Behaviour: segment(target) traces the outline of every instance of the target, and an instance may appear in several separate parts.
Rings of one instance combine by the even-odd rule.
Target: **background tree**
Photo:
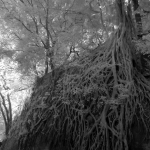
[[[19,73],[16,73],[17,65],[16,63],[11,61],[11,60],[7,58],[8,59],[4,58],[6,59],[1,60],[0,65],[1,70],[0,71],[0,111],[4,122],[5,128],[5,136],[7,136],[11,127],[13,118],[16,112],[17,113],[18,113],[17,110],[22,107],[18,105],[18,103],[21,99],[22,99],[22,101],[24,96],[25,98],[24,91],[29,89],[29,85],[27,86],[24,85],[19,81],[21,78]],[[19,90],[21,94],[21,97],[19,97]],[[17,107],[19,108],[14,108]]]
[[[1,142],[4,136],[5,127],[4,124],[2,114],[0,112],[0,138]]]
[[[1,101],[0,106],[0,110],[2,114],[4,120],[5,126],[5,135],[8,135],[8,133],[11,127],[12,121],[12,106],[10,98],[10,96],[7,92],[6,96],[3,95],[1,91],[0,93]],[[6,87],[6,82],[3,76],[1,76],[3,80],[4,84],[3,85],[4,90],[10,90],[10,89],[7,85]]]

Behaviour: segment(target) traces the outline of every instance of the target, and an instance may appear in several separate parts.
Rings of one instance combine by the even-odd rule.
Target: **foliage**
[[[47,0],[45,1],[41,0],[37,1],[37,0],[32,1],[28,0],[27,1],[1,0],[1,6],[4,18],[9,30],[8,34],[14,38],[13,42],[15,46],[15,51],[7,51],[9,52],[13,52],[12,56],[18,61],[20,65],[20,69],[25,73],[29,73],[31,69],[37,75],[39,75],[38,64],[44,67],[45,65],[44,60],[47,61],[46,57],[50,57],[50,69],[52,69],[51,67],[60,65],[67,60],[68,56],[67,54],[71,46],[75,47],[80,47],[80,51],[83,43],[84,47],[94,46],[97,42],[98,43],[104,42],[108,37],[110,33],[115,30],[114,28],[117,24],[115,17],[116,17],[115,6],[113,0],[101,1],[91,0],[93,1],[77,0],[73,1],[63,0],[59,1]],[[87,39],[87,43],[85,45],[85,39]],[[101,5],[101,7],[98,6]]]

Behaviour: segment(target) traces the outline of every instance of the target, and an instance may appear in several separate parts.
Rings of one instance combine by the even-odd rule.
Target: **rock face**
[[[2,142],[0,142],[0,148],[2,146]]]
[[[141,119],[136,117],[134,117],[133,122],[131,128],[131,136],[130,149],[128,150],[145,150],[144,145],[146,137],[146,128],[143,123]]]
[[[51,148],[48,143],[49,142],[44,142],[40,140],[42,139],[38,138],[37,138],[34,148],[30,148],[33,150],[68,150],[68,148],[64,146],[60,145],[59,145],[55,148],[51,149]],[[2,144],[0,148],[0,150],[19,150],[18,143],[17,139],[13,137],[12,138],[8,138],[6,141],[2,142]]]
[[[18,148],[17,139],[13,137],[9,138],[5,141],[4,141],[2,145],[1,150],[18,150]]]

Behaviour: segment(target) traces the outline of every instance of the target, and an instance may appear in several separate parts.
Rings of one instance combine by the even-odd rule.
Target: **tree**
[[[12,121],[12,108],[10,99],[10,95],[8,93],[6,97],[0,92],[1,101],[0,106],[0,110],[2,114],[4,120],[5,126],[5,135],[8,135],[9,131],[11,127]],[[4,89],[7,90],[9,89],[7,86],[3,85]],[[5,80],[4,81],[5,83]]]
[[[1,142],[4,136],[4,133],[5,129],[3,120],[2,115],[0,112],[0,121],[1,119],[0,124],[0,138]]]
[[[5,127],[5,136],[7,136],[11,127],[14,114],[16,110],[16,106],[15,101],[16,103],[19,98],[20,97],[16,98],[15,95],[19,96],[19,94],[17,92],[21,91],[22,97],[23,100],[24,95],[22,91],[25,90],[27,90],[29,85],[28,86],[20,85],[21,83],[19,82],[20,78],[19,72],[17,75],[16,70],[17,66],[16,63],[11,63],[13,62],[9,59],[4,58],[3,61],[0,62],[0,69],[1,67],[0,74],[0,112],[1,112]]]
[[[3,10],[6,10],[4,16],[8,26],[8,21],[10,22],[9,27],[11,28],[13,36],[18,39],[18,43],[16,47],[16,59],[21,65],[25,73],[30,68],[38,75],[37,71],[37,66],[43,64],[45,59],[45,71],[46,73],[49,65],[51,70],[52,69],[61,64],[73,53],[76,54],[76,49],[86,49],[85,47],[90,48],[95,46],[106,40],[109,34],[113,31],[116,24],[115,20],[113,18],[116,16],[114,7],[114,3],[110,1],[101,2],[102,8],[98,7],[101,3],[94,0],[87,2],[83,0],[67,1],[69,0],[55,1],[51,0],[43,1],[29,1],[16,1],[12,0],[10,1],[4,0],[6,1],[1,0]],[[57,62],[61,59],[61,63]],[[107,3],[107,5],[104,4]]]
[[[12,19],[15,23],[15,25],[20,26],[22,34],[23,34],[24,38],[18,36],[18,32],[14,34],[19,38],[20,41],[19,46],[24,47],[25,51],[20,54],[17,59],[18,61],[22,62],[23,65],[27,59],[28,60],[32,61],[33,67],[34,68],[36,68],[36,66],[40,59],[44,59],[44,58],[46,54],[46,62],[45,62],[47,73],[49,64],[52,70],[53,70],[54,66],[53,62],[54,48],[57,43],[58,39],[57,37],[59,33],[63,29],[58,25],[60,24],[56,25],[57,17],[59,17],[62,10],[56,7],[53,1],[52,1],[46,0],[48,1],[33,1],[33,3],[30,3],[30,1],[22,2],[16,1],[12,1],[9,3],[13,9],[9,12],[7,14],[7,21],[9,17],[10,20],[11,18],[11,25],[12,23]],[[25,58],[24,62],[20,59]],[[53,12],[52,14],[52,10],[54,10]],[[7,5],[6,8],[7,10]],[[59,19],[58,22],[59,24]]]

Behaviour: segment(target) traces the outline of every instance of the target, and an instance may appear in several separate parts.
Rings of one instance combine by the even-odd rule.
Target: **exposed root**
[[[137,113],[148,130],[146,115],[146,111],[149,106],[150,92],[150,84],[132,63],[133,56],[135,51],[133,42],[132,44],[131,33],[132,27],[126,15],[125,16],[124,21],[116,32],[112,36],[112,37],[101,46],[98,51],[83,57],[79,60],[76,67],[67,66],[74,69],[70,70],[65,68],[60,78],[56,81],[52,92],[51,93],[52,88],[49,84],[38,92],[43,90],[42,94],[36,94],[32,98],[32,102],[27,112],[26,117],[23,121],[23,127],[27,129],[27,132],[19,137],[20,148],[30,149],[35,146],[36,141],[38,136],[46,142],[51,149],[56,148],[58,144],[66,146],[70,150],[128,150],[129,143],[130,131],[133,119]]]

